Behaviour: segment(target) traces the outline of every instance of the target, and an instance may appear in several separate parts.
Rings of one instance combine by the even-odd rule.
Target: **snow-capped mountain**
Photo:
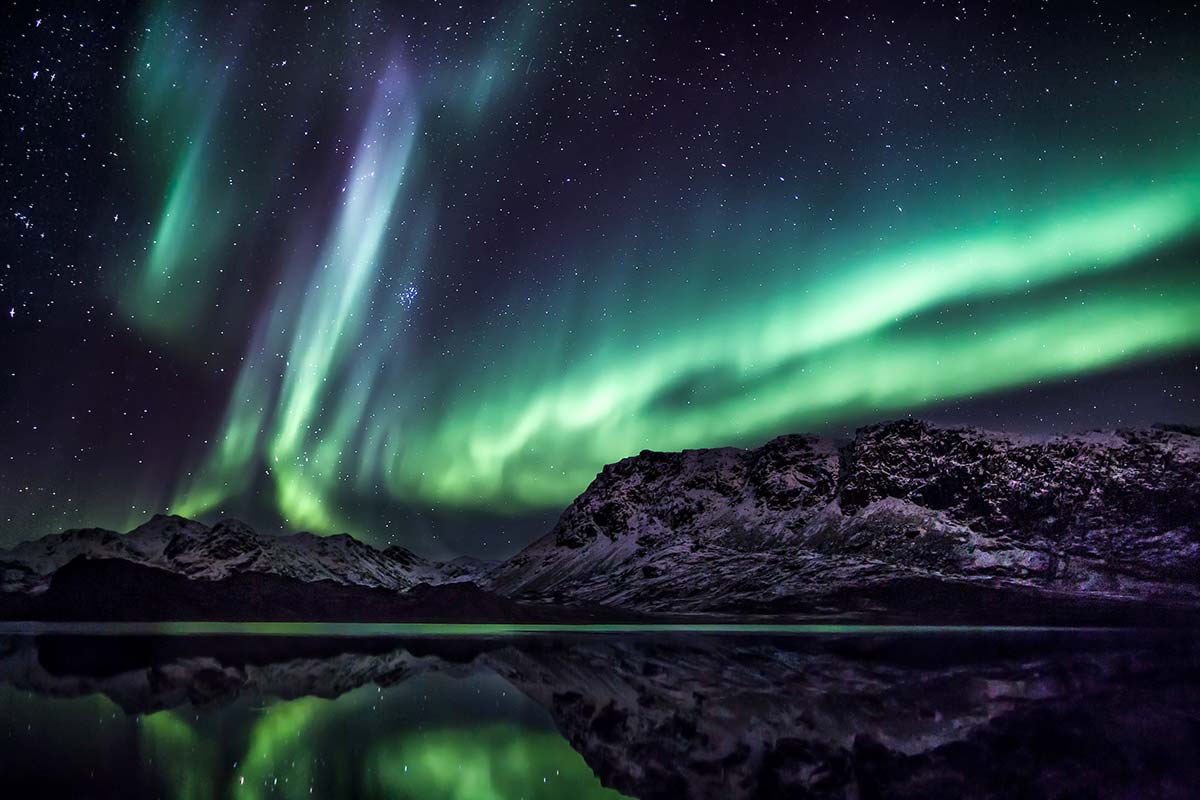
[[[489,563],[431,562],[401,547],[377,549],[346,534],[323,537],[304,532],[279,537],[260,534],[237,520],[225,520],[211,527],[182,517],[159,515],[125,535],[102,529],[71,530],[21,544],[7,551],[0,551],[0,591],[37,593],[46,589],[54,572],[79,556],[91,559],[116,559],[161,569],[195,580],[217,580],[239,573],[271,574],[307,582],[325,580],[340,584],[404,591],[420,583],[436,584],[483,577]]]
[[[492,572],[493,588],[508,595],[568,602],[602,603],[648,611],[788,611],[981,603],[993,592],[1112,601],[1149,600],[1200,603],[1200,439],[1192,429],[1160,427],[1039,439],[905,420],[862,428],[848,445],[810,436],[781,436],[756,449],[727,448],[666,453],[646,452],[608,466],[562,516],[552,531]]]

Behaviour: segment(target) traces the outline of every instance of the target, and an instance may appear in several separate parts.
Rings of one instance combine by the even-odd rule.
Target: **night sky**
[[[265,530],[347,531],[377,544],[400,543],[428,555],[506,555],[540,534],[604,464],[643,450],[760,443],[784,431],[848,433],[861,423],[906,415],[1034,432],[1200,420],[1200,13],[1197,3],[559,3],[525,2],[9,4],[0,67],[0,357],[0,545],[79,525],[126,529],[166,510],[210,521],[236,515]]]

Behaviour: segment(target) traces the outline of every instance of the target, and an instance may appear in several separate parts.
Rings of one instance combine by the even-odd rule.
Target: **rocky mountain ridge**
[[[1192,429],[1159,427],[1036,438],[902,420],[863,428],[845,445],[815,436],[781,436],[756,449],[725,448],[667,453],[645,452],[608,466],[561,517],[553,530],[490,574],[500,593],[565,602],[598,602],[650,611],[761,611],[909,605],[984,602],[997,592],[1049,602],[1070,600],[1200,602],[1200,437]]]

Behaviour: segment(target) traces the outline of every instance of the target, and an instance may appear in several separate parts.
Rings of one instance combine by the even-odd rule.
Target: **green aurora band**
[[[958,397],[1084,372],[1200,343],[1200,288],[1185,278],[1155,275],[1134,284],[1103,275],[1117,272],[1193,233],[1200,218],[1200,176],[1188,171],[1174,183],[1024,224],[1001,225],[973,236],[920,246],[855,267],[831,271],[839,277],[745,304],[669,338],[648,333],[626,349],[555,367],[549,374],[476,385],[433,414],[409,411],[388,391],[383,408],[372,409],[372,387],[387,374],[386,354],[371,349],[342,394],[327,387],[333,361],[353,340],[338,320],[355,298],[339,284],[336,299],[309,293],[329,316],[297,338],[303,349],[272,407],[259,381],[240,383],[215,454],[177,505],[177,512],[194,516],[226,499],[262,460],[275,478],[280,511],[291,522],[331,532],[349,524],[332,513],[330,499],[344,480],[381,475],[395,497],[455,505],[521,509],[563,504],[582,489],[602,466],[645,448],[669,450],[755,440],[786,429],[874,412],[896,411]],[[1020,310],[978,311],[951,331],[914,324],[921,312],[983,299],[999,303],[1019,296]],[[1071,280],[1069,292],[1026,293]],[[322,341],[319,351],[303,350],[304,342]],[[685,392],[681,402],[662,401]]]
[[[139,268],[121,294],[121,307],[144,327],[168,338],[178,337],[198,319],[200,309],[214,297],[216,272],[229,244],[230,213],[235,199],[231,183],[222,187],[212,171],[217,151],[214,140],[218,115],[227,91],[228,71],[220,68],[218,54],[199,49],[187,57],[178,57],[179,44],[200,34],[168,5],[150,11],[129,67],[134,89],[131,109],[143,148],[163,153],[162,163],[151,164],[144,177],[152,184],[164,184],[162,206]]]
[[[723,199],[655,244],[637,235],[637,209],[607,249],[582,243],[565,256],[593,281],[564,277],[486,336],[458,332],[437,356],[409,340],[427,274],[446,254],[433,246],[444,185],[438,144],[448,129],[486,138],[481,124],[498,104],[521,102],[516,76],[543,9],[526,3],[452,69],[420,74],[399,55],[375,63],[367,113],[345,115],[358,143],[340,175],[336,209],[322,235],[311,219],[297,219],[270,302],[259,309],[220,428],[176,491],[171,511],[193,517],[216,511],[262,480],[285,522],[323,533],[369,528],[354,500],[384,491],[396,503],[504,513],[560,507],[585,487],[603,465],[648,448],[665,450],[757,442],[776,434],[891,413],[1091,372],[1200,345],[1200,294],[1193,245],[1200,230],[1200,153],[1188,131],[1097,176],[1080,169],[1072,154],[1029,157],[1021,197],[1006,196],[984,175],[968,201],[947,204],[946,190],[932,185],[896,216],[863,219],[852,237],[824,232],[816,218],[791,227],[754,225],[759,201],[751,196],[740,210]],[[227,135],[222,109],[234,101],[217,53],[170,54],[171,41],[148,24],[132,105],[152,130],[174,114],[183,132],[169,135],[174,155],[157,228],[129,283],[127,311],[139,325],[168,339],[186,332],[237,257],[235,231],[255,221],[204,165],[211,142]],[[177,115],[184,79],[200,74],[206,91],[202,110]],[[746,239],[711,231],[713,218],[732,218]],[[498,315],[527,289],[516,286],[492,305]],[[194,302],[171,294],[198,287]],[[295,156],[287,137],[277,151]],[[530,244],[527,259],[547,257]]]
[[[477,387],[433,426],[419,427],[383,463],[395,493],[457,503],[556,505],[572,498],[602,466],[645,448],[671,450],[758,439],[793,427],[874,412],[912,408],[943,400],[1087,371],[1200,341],[1200,290],[1189,280],[1146,282],[1135,290],[1123,282],[1104,282],[1077,296],[1022,299],[1019,313],[981,314],[949,331],[899,325],[925,310],[972,299],[993,299],[1067,276],[1117,269],[1191,231],[1200,219],[1200,179],[1191,174],[1174,188],[1124,198],[1108,207],[1078,210],[1031,227],[1012,225],[974,237],[921,247],[848,271],[850,276],[747,303],[727,316],[706,319],[675,338],[648,335],[624,352],[606,355],[527,386]]]

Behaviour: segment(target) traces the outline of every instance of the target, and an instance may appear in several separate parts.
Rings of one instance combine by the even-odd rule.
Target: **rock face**
[[[238,520],[225,520],[211,527],[179,516],[158,515],[127,534],[100,529],[71,530],[21,544],[7,551],[0,551],[0,592],[40,593],[46,590],[54,573],[78,556],[92,560],[115,559],[164,570],[189,579],[212,581],[247,572],[279,576],[307,582],[328,581],[338,584],[405,591],[421,583],[438,583],[484,579],[492,563],[479,561],[432,562],[398,546],[379,550],[346,534],[323,537],[304,532],[280,537],[259,534]]]
[[[1133,600],[1200,605],[1200,437],[1188,428],[1147,428],[1036,439],[905,420],[863,428],[846,446],[812,436],[783,436],[755,450],[723,449],[641,454],[608,466],[562,516],[552,532],[492,572],[493,586],[502,593],[567,602],[603,603],[649,611],[811,611],[882,608],[917,610],[939,605],[987,608],[997,596],[1064,607],[1076,602],[1123,603]]]

